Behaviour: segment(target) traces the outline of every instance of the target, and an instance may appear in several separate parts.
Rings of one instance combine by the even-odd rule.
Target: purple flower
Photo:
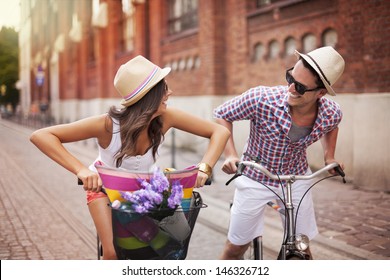
[[[142,205],[135,204],[134,206],[133,204],[133,210],[135,210],[135,212],[140,213],[147,213],[148,211],[149,210]]]
[[[183,186],[177,181],[176,181],[172,184],[171,189],[171,194],[169,198],[168,199],[168,205],[170,208],[174,208],[181,203],[181,202],[183,195]]]
[[[130,202],[130,208],[138,213],[147,213],[151,209],[155,209],[167,207],[174,208],[181,204],[181,202],[183,195],[183,187],[179,181],[174,181],[170,187],[168,180],[160,169],[156,168],[153,173],[152,177],[150,178],[150,182],[144,179],[139,179],[138,181],[140,184],[140,189],[136,191],[132,192],[120,192],[123,198],[129,202]]]
[[[151,185],[152,185],[152,189],[159,193],[163,193],[163,191],[165,191],[169,189],[169,182],[167,178],[165,176],[160,170],[159,168],[156,168],[153,173],[153,175],[150,181]]]

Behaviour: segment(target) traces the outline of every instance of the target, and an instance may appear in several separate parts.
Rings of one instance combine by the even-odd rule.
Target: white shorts
[[[275,201],[279,204],[282,204],[276,195],[263,185],[245,176],[241,176],[234,180],[236,188],[235,192],[233,205],[231,209],[231,216],[228,235],[228,239],[232,244],[239,245],[243,245],[249,243],[253,238],[263,235],[264,219],[264,211],[268,201]],[[311,192],[310,190],[303,199],[298,211],[296,233],[302,233],[307,235],[311,239],[315,237],[318,233],[315,216]],[[300,180],[294,183],[292,187],[292,194],[295,213],[301,197],[312,184],[311,180],[307,181]],[[281,187],[269,187],[283,198]],[[283,226],[284,224],[284,215],[281,215]]]

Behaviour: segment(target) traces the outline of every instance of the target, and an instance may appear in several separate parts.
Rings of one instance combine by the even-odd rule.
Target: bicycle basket
[[[146,214],[141,214],[126,210],[112,208],[112,218],[113,226],[114,244],[118,259],[135,259],[133,260],[164,259],[180,260],[186,258],[190,240],[199,212],[201,208],[207,207],[203,202],[201,196],[198,192],[193,192],[191,202],[184,207],[180,206],[176,209],[164,209],[156,211],[151,211]]]

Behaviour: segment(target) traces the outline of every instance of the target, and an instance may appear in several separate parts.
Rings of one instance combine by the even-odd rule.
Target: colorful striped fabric
[[[116,201],[114,200],[124,201],[119,192],[128,191],[135,191],[140,189],[139,179],[143,179],[149,181],[153,174],[152,172],[129,171],[120,169],[105,167],[98,161],[95,166],[103,183],[104,188],[111,202]],[[179,170],[166,169],[164,173],[171,185],[174,181],[179,181],[183,188],[183,202],[188,199],[190,202],[192,195],[192,191],[195,184],[198,170],[197,166],[191,166],[185,169]]]

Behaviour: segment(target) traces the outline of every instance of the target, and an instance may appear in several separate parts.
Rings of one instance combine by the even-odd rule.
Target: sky
[[[0,30],[2,26],[12,27],[16,27],[14,28],[18,31],[19,30],[20,14],[20,9],[19,0],[0,0]]]

